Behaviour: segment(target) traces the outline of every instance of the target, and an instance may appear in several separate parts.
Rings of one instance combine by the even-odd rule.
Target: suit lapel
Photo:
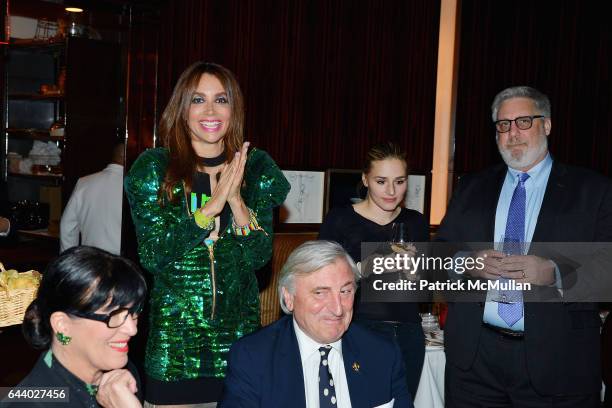
[[[287,316],[285,324],[279,337],[277,356],[275,366],[276,390],[278,398],[274,400],[278,402],[277,406],[303,408],[305,408],[305,397],[304,380],[301,360],[299,348],[293,325],[293,320],[291,316]]]
[[[507,166],[495,168],[487,185],[483,190],[483,195],[481,198],[483,201],[483,207],[482,219],[487,221],[480,223],[476,223],[476,226],[480,224],[483,229],[479,236],[483,236],[483,242],[494,242],[495,220],[498,201],[507,171]]]
[[[369,399],[367,393],[368,385],[364,373],[369,367],[362,367],[359,357],[359,349],[353,338],[351,327],[342,338],[342,353],[345,371],[348,385],[352,408],[364,408],[369,407]]]
[[[554,242],[557,238],[553,237],[556,230],[555,225],[557,219],[558,209],[562,207],[562,203],[567,196],[567,187],[565,177],[567,170],[565,166],[554,161],[551,170],[541,208],[539,212],[535,230],[532,238],[532,242]]]

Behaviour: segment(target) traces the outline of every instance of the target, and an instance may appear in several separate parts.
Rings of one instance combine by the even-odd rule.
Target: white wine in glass
[[[410,242],[409,235],[407,225],[401,222],[397,222],[392,224],[392,233],[390,243],[391,249],[395,252],[401,253],[408,252],[413,252],[415,248],[411,241]]]

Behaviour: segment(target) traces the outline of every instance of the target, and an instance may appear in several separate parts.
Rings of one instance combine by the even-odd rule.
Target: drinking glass
[[[420,314],[422,321],[422,326],[423,330],[425,333],[440,330],[439,322],[437,316],[431,313],[420,313]]]
[[[390,246],[393,253],[405,255],[412,258],[416,253],[416,247],[410,240],[408,229],[406,224],[399,222],[392,224],[392,232]],[[415,280],[417,277],[416,273],[419,272],[409,267],[401,270],[401,277],[411,280]]]
[[[527,251],[527,243],[512,239],[511,240],[502,235],[499,241],[494,244],[494,247],[497,251],[502,252],[507,256],[514,255],[524,255]],[[500,290],[490,290],[487,296],[487,300],[491,300],[495,302],[502,303],[512,304],[522,300],[522,298],[517,295],[516,291],[508,290],[510,291]],[[509,281],[505,278],[499,278],[504,282]]]
[[[390,244],[391,245],[391,249],[395,252],[401,253],[413,250],[414,246],[409,239],[407,226],[404,223],[398,222],[392,224],[392,232]]]

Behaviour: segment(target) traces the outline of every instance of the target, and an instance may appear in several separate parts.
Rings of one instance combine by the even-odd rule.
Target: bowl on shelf
[[[59,122],[55,122],[50,128],[49,133],[51,137],[61,137],[65,136],[65,128],[63,124]]]

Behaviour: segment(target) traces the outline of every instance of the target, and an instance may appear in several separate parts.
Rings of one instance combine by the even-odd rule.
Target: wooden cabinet
[[[48,187],[57,186],[61,191],[62,208],[68,199],[78,178],[103,169],[110,160],[112,148],[118,138],[124,137],[125,119],[124,99],[125,89],[123,62],[121,44],[75,37],[68,37],[65,41],[52,43],[28,42],[12,42],[3,47],[4,76],[2,83],[2,146],[1,150],[2,176],[7,183],[9,200],[13,202],[21,200],[39,201],[48,191]],[[51,158],[36,157],[31,168],[26,164],[18,165],[19,155],[25,160],[29,155],[33,145],[38,142],[50,143],[61,150],[60,163],[52,163]],[[64,126],[64,131],[49,132],[54,124]]]

